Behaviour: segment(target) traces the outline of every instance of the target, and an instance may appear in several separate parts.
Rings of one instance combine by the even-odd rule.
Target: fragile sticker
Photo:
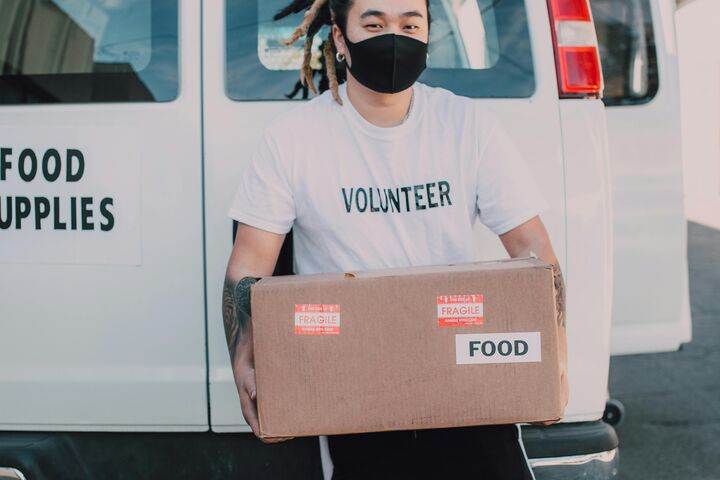
[[[337,304],[295,304],[295,323],[294,330],[295,334],[340,334],[340,306]]]
[[[509,363],[541,362],[541,332],[508,332],[506,333],[472,334],[459,334],[455,335],[456,343],[456,364],[476,364]]]
[[[437,296],[437,317],[439,326],[464,326],[481,325],[484,323],[483,304],[483,294],[457,294],[455,295],[441,295]]]

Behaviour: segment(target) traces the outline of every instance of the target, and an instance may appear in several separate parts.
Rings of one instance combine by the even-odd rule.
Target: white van
[[[686,196],[686,212],[690,220],[720,230],[720,54],[716,48],[706,47],[720,43],[720,3],[715,0],[693,0],[683,2],[676,15],[681,93],[684,168]]]
[[[299,22],[297,17],[273,23],[271,17],[287,0],[0,0],[0,337],[0,474],[10,478],[229,478],[242,472],[249,478],[329,478],[332,468],[327,458],[320,458],[317,438],[300,438],[274,446],[257,441],[244,423],[230,367],[221,319],[221,290],[236,225],[226,215],[240,169],[266,123],[303,96],[296,88],[300,44],[286,49],[278,43]],[[563,422],[547,427],[523,425],[523,443],[538,478],[613,478],[618,472],[618,439],[612,427],[601,420],[606,407],[613,291],[613,220],[610,157],[595,32],[586,0],[433,0],[429,68],[419,80],[474,99],[503,118],[552,206],[543,217],[566,278],[570,399]],[[477,237],[488,259],[507,257],[498,238],[478,223]],[[293,273],[292,240],[289,235],[275,273]],[[670,0],[636,0],[655,9]],[[625,0],[593,0],[594,7]]]
[[[681,152],[680,95],[677,52],[674,21],[675,0],[591,0],[600,47],[605,82],[604,101],[607,107],[614,237],[614,266],[613,319],[611,349],[612,355],[672,351],[691,340],[691,321],[688,290],[687,227],[684,205],[683,165]]]

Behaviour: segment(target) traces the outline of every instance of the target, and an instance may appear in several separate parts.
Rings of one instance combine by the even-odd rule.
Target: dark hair
[[[293,0],[291,3],[276,13],[273,17],[274,21],[307,9],[303,21],[294,31],[290,38],[282,42],[286,45],[290,45],[305,35],[303,63],[300,72],[300,81],[311,89],[313,93],[318,94],[313,79],[313,72],[310,64],[313,38],[324,25],[336,24],[345,37],[348,13],[355,0]],[[336,50],[331,31],[323,45],[324,64],[329,84],[333,97],[337,103],[342,104],[338,91],[338,84],[337,67],[335,57]],[[429,0],[425,0],[428,10],[428,27],[430,24]]]

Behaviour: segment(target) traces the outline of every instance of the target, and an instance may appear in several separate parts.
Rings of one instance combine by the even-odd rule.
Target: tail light
[[[603,80],[597,38],[588,0],[548,0],[548,5],[553,26],[552,31],[558,79],[559,94],[561,98],[572,98],[601,97],[603,88]]]

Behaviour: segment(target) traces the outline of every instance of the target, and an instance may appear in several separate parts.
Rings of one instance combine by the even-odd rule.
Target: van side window
[[[535,91],[535,81],[524,0],[430,0],[431,19],[428,67],[418,80],[429,85],[442,87],[468,97],[530,97]],[[297,81],[303,55],[304,37],[288,48],[279,41],[288,38],[302,19],[302,12],[277,21],[272,20],[273,15],[288,4],[291,0],[226,0],[226,93],[232,100],[280,100],[309,98],[308,91]],[[314,37],[312,66],[317,72],[315,82],[323,91],[327,86],[321,47],[327,39],[330,30],[327,25]],[[342,82],[344,75],[344,67],[339,65],[338,75]]]
[[[635,105],[649,102],[657,94],[659,81],[658,76],[655,40],[649,0],[591,0],[591,7],[598,38],[605,84],[604,101],[607,106],[628,105]]]
[[[161,102],[176,99],[178,92],[178,0],[0,0],[0,105],[50,103],[141,102]]]

